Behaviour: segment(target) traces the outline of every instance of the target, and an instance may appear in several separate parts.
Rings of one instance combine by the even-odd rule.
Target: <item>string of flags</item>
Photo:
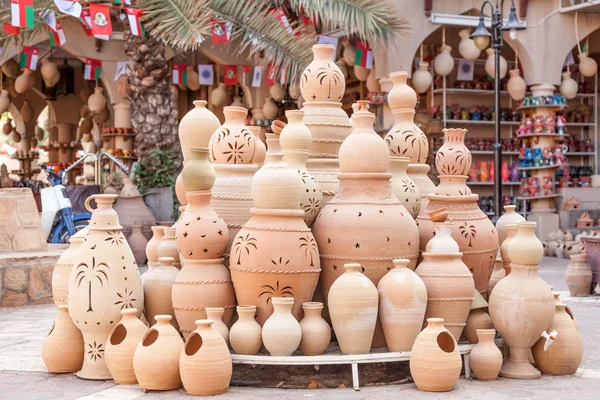
[[[20,60],[20,68],[26,68],[32,70],[36,70],[37,67],[39,50],[36,48],[28,46],[23,46],[21,53]]]
[[[243,86],[260,87],[262,83],[263,73],[263,66],[259,65],[253,66],[247,64],[242,66],[236,65],[222,65],[223,73],[223,83],[226,85],[236,85],[240,84]],[[197,66],[200,85],[214,86],[216,82],[215,77],[215,64],[199,64]],[[172,83],[175,85],[183,85],[187,84],[187,73],[189,65],[185,64],[172,64]],[[275,67],[269,64],[267,67],[267,71],[265,79],[265,86],[269,87],[275,85],[277,75]],[[279,84],[285,85],[290,83],[290,78],[285,69],[283,69],[280,75]]]

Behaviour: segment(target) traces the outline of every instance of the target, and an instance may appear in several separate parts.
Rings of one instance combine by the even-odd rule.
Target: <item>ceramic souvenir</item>
[[[505,212],[497,221],[495,225],[498,233],[499,245],[503,243],[506,238],[505,226],[509,224],[517,224],[518,222],[525,221],[524,217],[516,212],[516,205],[505,205],[504,208]]]
[[[155,325],[155,315],[170,315],[173,317],[171,324],[178,330],[178,322],[174,319],[175,315],[172,302],[172,291],[173,283],[180,271],[173,265],[174,259],[170,257],[160,257],[158,265],[154,267],[152,273],[145,276],[143,284],[144,292],[144,297],[145,315],[150,325]]]
[[[291,356],[294,351],[299,347],[301,341],[302,331],[300,325],[295,317],[291,313],[292,307],[295,301],[293,297],[272,297],[271,302],[274,310],[270,317],[265,321],[262,331],[262,342],[269,353],[273,356]]]
[[[407,174],[406,170],[409,163],[409,157],[402,157],[390,156],[390,171],[392,175],[392,188],[395,195],[411,215],[414,219],[418,215],[421,204],[421,195],[416,185],[413,181]]]
[[[571,297],[585,297],[589,296],[592,283],[592,271],[588,262],[589,257],[587,253],[583,253],[578,255],[572,255],[566,273],[566,280]]]
[[[304,313],[304,317],[300,323],[302,334],[300,346],[303,354],[307,356],[322,355],[329,345],[331,340],[331,329],[328,323],[322,318],[321,313],[323,309],[323,303],[317,302],[305,302],[302,306]]]
[[[498,348],[494,341],[496,331],[493,329],[477,329],[476,334],[478,339],[477,344],[472,350],[470,356],[470,365],[477,379],[485,381],[490,380],[496,380],[501,368],[503,359],[501,351]]]
[[[105,355],[106,355],[106,363],[115,383],[122,385],[127,384],[137,384],[137,379],[134,372],[133,362],[134,354],[138,344],[144,336],[148,328],[144,323],[137,318],[135,309],[125,309],[121,311],[122,318],[113,328],[108,338]]]
[[[238,320],[231,326],[229,337],[232,349],[238,354],[255,355],[260,349],[262,345],[262,327],[255,321],[256,306],[249,306],[241,305],[237,307]]]
[[[245,125],[244,120],[247,116],[248,110],[241,107],[236,107],[228,106],[223,108],[223,112],[225,116],[225,122],[213,134],[210,141],[210,159],[213,163],[222,164],[247,164],[251,163],[255,149],[255,138],[251,131]]]
[[[83,242],[88,231],[87,229],[82,229],[69,238],[70,245],[61,255],[54,266],[54,269],[52,275],[52,290],[53,300],[56,305],[67,304],[67,300],[70,276],[78,256],[79,249]]]
[[[224,308],[220,307],[207,307],[205,310],[208,319],[212,321],[212,328],[220,334],[223,338],[226,344],[229,345],[229,330],[227,326],[222,320],[225,310]]]
[[[50,373],[70,373],[79,371],[82,366],[84,358],[84,343],[82,335],[78,328],[74,324],[69,315],[68,306],[64,304],[57,305],[58,313],[47,336],[43,339],[41,353],[44,364]]]
[[[478,338],[477,331],[481,329],[492,329],[492,322],[490,317],[484,308],[487,308],[488,304],[483,297],[478,291],[474,290],[474,298],[463,332],[464,337],[471,343],[474,344],[478,343]]]

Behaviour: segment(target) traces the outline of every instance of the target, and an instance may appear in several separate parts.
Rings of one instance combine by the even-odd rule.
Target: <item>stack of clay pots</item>
[[[319,44],[313,46],[314,59],[306,68],[301,77],[300,88],[303,100],[304,122],[312,134],[312,144],[307,166],[319,183],[323,192],[324,204],[328,201],[337,193],[338,185],[337,175],[339,171],[338,154],[341,145],[344,140],[351,132],[352,126],[346,113],[342,108],[341,100],[345,90],[345,79],[343,73],[333,60],[335,47],[331,45]]]
[[[376,118],[368,109],[368,102],[360,101],[353,106],[354,112],[352,119],[354,130],[341,146],[339,162],[342,172],[339,176],[340,188],[335,197],[324,206],[313,227],[313,231],[321,254],[321,286],[327,299],[331,285],[344,272],[342,266],[347,263],[360,263],[365,274],[376,286],[379,281],[393,266],[393,259],[409,259],[409,268],[415,269],[418,256],[419,242],[417,226],[410,214],[393,193],[390,180],[388,149],[383,140],[372,128]],[[383,331],[379,325],[374,345],[378,347],[385,346]]]
[[[436,166],[440,174],[440,184],[436,189],[435,193],[428,195],[429,203],[421,212],[417,219],[419,226],[421,249],[425,250],[426,243],[434,236],[434,226],[429,213],[445,208],[453,225],[452,236],[457,243],[462,254],[462,260],[473,274],[476,289],[484,296],[486,295],[498,248],[498,236],[494,226],[487,216],[477,205],[478,195],[472,193],[466,183],[467,175],[471,165],[471,155],[464,143],[465,129],[444,129],[444,144],[438,151],[436,155]]]
[[[221,307],[226,310],[222,320],[228,325],[230,321],[236,304],[230,274],[224,263],[224,252],[229,239],[229,233],[226,223],[211,207],[211,189],[215,181],[215,170],[212,164],[208,162],[208,148],[191,148],[191,157],[186,164],[182,174],[188,205],[176,229],[177,247],[185,261],[181,270],[173,283],[172,298],[173,308],[181,331],[186,338],[195,328],[195,321],[207,318],[205,308],[210,307]]]
[[[391,109],[394,120],[394,125],[384,138],[389,150],[390,156],[400,156],[409,158],[409,164],[407,168],[407,173],[415,184],[422,199],[420,207],[425,208],[428,202],[426,195],[435,192],[435,186],[427,175],[430,168],[428,163],[429,148],[427,138],[423,131],[414,123],[415,111],[417,100],[416,92],[407,84],[408,73],[404,71],[389,74],[394,85],[388,96],[388,103]]]

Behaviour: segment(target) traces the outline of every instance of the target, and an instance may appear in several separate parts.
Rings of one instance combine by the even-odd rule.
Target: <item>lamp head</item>
[[[485,26],[483,16],[480,16],[479,23],[477,28],[471,35],[471,37],[474,41],[476,46],[479,50],[483,50],[487,48],[489,44],[491,36],[490,32],[489,32]]]
[[[516,9],[514,4],[514,0],[512,2],[512,4],[510,10],[509,18],[506,24],[503,25],[501,29],[503,31],[511,31],[521,30],[525,29],[525,27],[521,25],[518,18],[516,13]]]

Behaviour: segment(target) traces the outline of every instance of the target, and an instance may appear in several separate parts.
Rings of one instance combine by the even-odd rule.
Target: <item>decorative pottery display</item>
[[[294,297],[271,297],[271,303],[274,310],[270,317],[265,321],[262,330],[262,342],[269,353],[273,356],[291,356],[299,346],[301,341],[302,331],[299,323],[296,318],[292,315],[292,307],[295,301]]]
[[[341,101],[343,95],[345,90],[345,79],[341,71],[333,60],[335,47],[327,44],[317,44],[312,47],[314,58],[302,73],[300,84],[300,88],[303,98],[314,101]]]
[[[282,130],[280,136],[280,142],[285,162],[297,171],[302,181],[302,196],[300,204],[300,208],[305,212],[304,220],[308,227],[311,227],[321,208],[323,200],[323,195],[319,184],[314,176],[307,171],[306,164],[310,151],[312,135],[310,131],[303,123],[304,110],[290,110],[285,112],[289,123]]]
[[[142,285],[137,265],[132,252],[123,236],[116,211],[112,207],[117,195],[92,195],[85,202],[87,210],[92,213],[84,243],[80,247],[70,278],[68,301],[70,316],[83,335],[84,341],[85,357],[82,369],[76,375],[82,378],[100,380],[112,379],[104,360],[106,341],[113,326],[120,318],[120,310],[127,308],[136,308],[138,317],[142,313],[144,301]],[[98,208],[92,209],[89,203],[93,198]]]
[[[417,336],[412,349],[409,362],[411,375],[418,389],[426,391],[439,392],[450,391],[454,389],[459,378],[462,367],[462,360],[459,352],[457,343],[453,336],[444,326],[444,320],[441,318],[427,318],[427,327]]]
[[[492,322],[490,317],[484,309],[487,308],[488,304],[483,297],[478,291],[474,290],[474,300],[473,300],[463,333],[464,337],[471,343],[474,344],[478,343],[478,338],[477,331],[483,329],[492,329]]]
[[[144,265],[146,262],[146,256],[145,252],[148,241],[142,233],[142,225],[136,224],[131,225],[131,233],[127,239],[127,241],[134,255],[135,260],[138,265]]]
[[[550,334],[554,331],[559,332],[551,346],[545,349],[546,338],[542,337],[535,344],[532,349],[533,356],[538,367],[542,373],[552,375],[570,375],[575,374],[582,360],[583,354],[583,340],[571,313],[566,311],[569,309],[563,304],[556,304],[556,309],[553,321],[545,333]]]
[[[142,232],[147,239],[150,239],[152,234],[151,227],[157,224],[154,216],[145,203],[137,187],[130,178],[122,178],[123,186],[114,208],[118,215],[120,221],[123,226],[123,233],[127,238],[131,233],[131,226],[135,224],[142,224]]]
[[[84,358],[84,343],[82,335],[78,328],[74,324],[69,315],[68,306],[64,304],[57,305],[58,313],[47,336],[43,339],[41,353],[44,364],[50,373],[71,373],[79,371],[82,366]]]
[[[478,339],[477,344],[471,351],[470,356],[470,365],[477,379],[482,381],[495,380],[497,378],[501,368],[503,360],[502,353],[494,342],[496,331],[493,329],[477,329],[476,334]]]
[[[469,37],[471,33],[469,29],[463,29],[458,33],[461,39],[459,45],[459,52],[461,56],[467,60],[476,60],[480,55],[481,51],[475,44],[474,40]]]
[[[541,332],[549,327],[552,322],[555,306],[551,288],[537,275],[538,267],[543,255],[543,248],[541,243],[535,235],[536,222],[519,222],[517,234],[510,242],[508,249],[511,261],[511,273],[506,277],[497,283],[489,299],[489,312],[495,327],[509,347],[510,356],[501,369],[500,375],[505,377],[521,379],[539,378],[541,373],[529,363],[530,349],[540,337]]]
[[[344,264],[345,272],[335,280],[328,292],[327,300],[331,322],[341,350],[343,354],[369,354],[375,331],[378,311],[378,293],[377,289],[371,280],[360,272],[364,268],[359,264]]]
[[[224,324],[222,320],[225,310],[224,308],[220,307],[207,307],[205,310],[208,319],[212,321],[212,328],[220,334],[223,338],[226,344],[229,345],[229,331],[228,326]]]
[[[148,242],[146,246],[146,256],[148,264],[149,265],[153,264],[156,265],[158,264],[158,257],[157,250],[164,236],[164,231],[165,227],[156,225],[151,227],[153,235],[151,239]]]
[[[135,375],[133,362],[135,350],[147,331],[147,326],[136,317],[137,310],[133,309],[126,309],[121,310],[122,318],[113,328],[108,338],[105,355],[107,366],[116,384],[137,384],[137,379]]]
[[[172,297],[172,291],[173,283],[180,271],[173,265],[174,259],[170,257],[160,257],[157,266],[153,267],[152,273],[144,274],[143,282],[145,314],[150,326],[156,323],[155,319],[156,315],[171,315],[174,319],[175,315],[173,310]],[[178,330],[177,321],[173,319],[170,323]]]
[[[303,354],[307,356],[320,355],[324,353],[331,341],[331,329],[328,323],[322,317],[323,303],[317,302],[306,302],[301,305],[304,312],[304,317],[300,323],[301,331],[301,338],[300,347]]]
[[[216,177],[216,173],[214,168],[208,160],[209,153],[208,148],[194,148],[189,149],[190,157],[182,170],[181,177],[186,192],[190,192],[211,189],[215,183]]]
[[[157,254],[159,258],[166,257],[173,258],[173,264],[177,269],[181,269],[181,265],[180,254],[177,245],[176,228],[165,227],[164,231],[164,235],[157,249]]]
[[[255,355],[259,351],[262,345],[262,326],[255,321],[256,306],[251,306],[241,305],[236,308],[238,316],[238,320],[231,326],[229,337],[232,349],[238,354]]]
[[[509,71],[509,79],[507,85],[507,89],[510,95],[513,100],[518,101],[522,100],[525,96],[527,87],[526,83],[520,75],[520,69],[514,69]]]
[[[432,253],[456,253],[460,252],[458,244],[452,237],[453,224],[449,221],[442,222],[433,222],[435,232],[434,236],[429,241],[426,245],[425,251]]]
[[[87,105],[89,110],[93,113],[98,113],[105,108],[107,104],[106,99],[103,93],[103,87],[96,87],[93,94],[87,99]]]
[[[495,62],[494,49],[490,47],[485,50],[488,56],[485,62],[485,70],[488,75],[495,78]],[[499,73],[500,79],[504,79],[507,73],[508,69],[508,65],[506,59],[500,54],[500,69]]]
[[[379,314],[388,347],[391,352],[398,352],[411,351],[414,341],[421,331],[427,305],[427,290],[425,284],[418,275],[408,268],[409,260],[393,260],[395,267],[380,280],[377,288],[379,295]]]
[[[390,172],[392,176],[391,180],[392,184],[392,189],[395,195],[404,206],[414,219],[416,218],[419,212],[421,204],[421,195],[418,188],[413,181],[407,174],[406,170],[410,161],[408,157],[402,157],[390,156]]]
[[[54,266],[52,277],[52,290],[53,300],[56,305],[67,304],[68,291],[71,272],[77,261],[79,249],[84,240],[87,233],[87,229],[82,229],[69,238],[70,245],[61,255]]]
[[[433,78],[429,69],[429,62],[420,61],[417,70],[413,73],[411,81],[413,87],[417,93],[425,93],[430,88],[433,81]]]
[[[487,293],[487,297],[488,299],[493,289],[498,282],[506,276],[506,271],[504,268],[504,263],[501,256],[500,248],[497,253],[496,259],[493,271],[490,280]]]
[[[515,211],[516,209],[516,205],[505,205],[504,208],[505,212],[497,221],[495,225],[498,235],[499,245],[502,245],[507,235],[505,230],[505,226],[509,224],[517,224],[518,222],[525,221],[524,217]]]
[[[510,244],[510,243],[517,233],[517,224],[508,224],[504,226],[506,236],[502,243],[500,248],[501,254],[504,264],[504,268],[506,272],[506,275],[509,275],[511,270],[511,261],[508,249]]]
[[[232,375],[232,362],[229,350],[221,335],[214,329],[212,320],[197,320],[196,324],[197,328],[187,339],[181,354],[179,365],[182,383],[188,394],[198,396],[207,396],[225,393],[229,387]]]
[[[251,163],[255,150],[255,138],[251,131],[246,127],[244,121],[248,113],[247,108],[227,106],[222,109],[225,116],[225,121],[213,134],[210,141],[210,158],[213,163],[224,164],[247,164]]]
[[[437,75],[444,76],[448,76],[452,71],[455,65],[454,60],[451,54],[452,48],[444,44],[441,48],[439,53],[434,60],[434,70]]]
[[[571,297],[585,297],[589,296],[592,283],[592,271],[588,262],[589,257],[587,253],[583,253],[578,255],[572,255],[566,273],[566,280]]]

